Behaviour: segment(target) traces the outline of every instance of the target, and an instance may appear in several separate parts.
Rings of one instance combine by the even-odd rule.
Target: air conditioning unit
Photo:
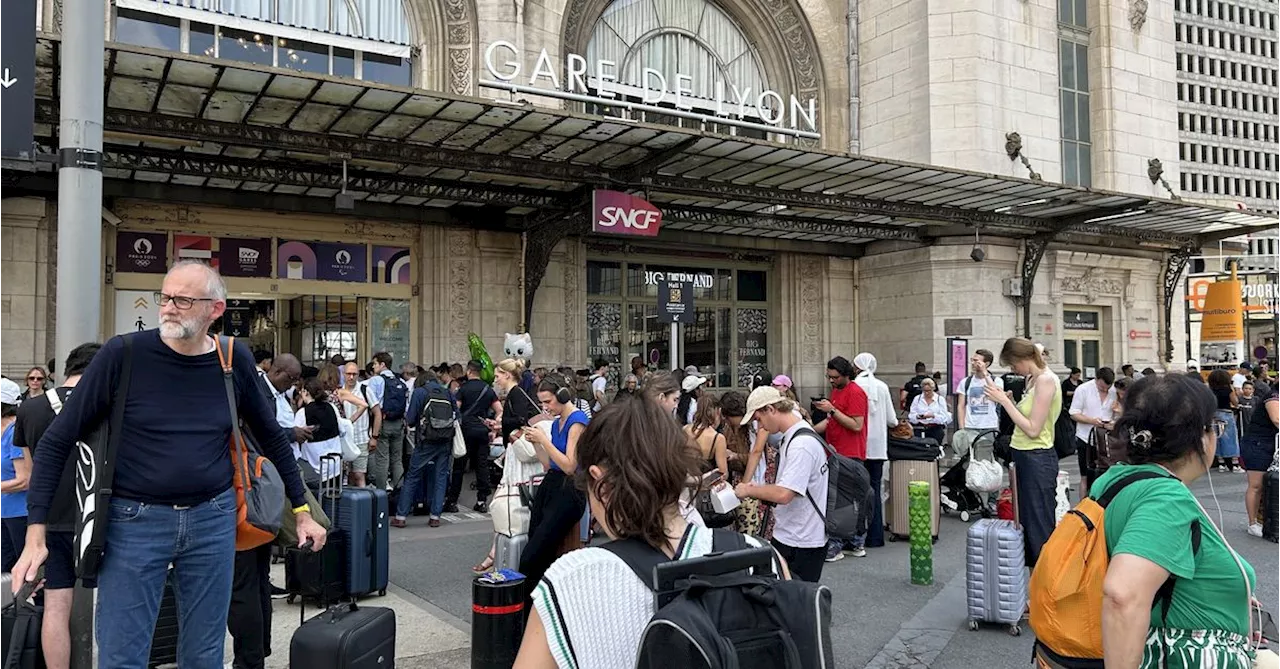
[[[1018,298],[1023,296],[1022,282],[1020,277],[1009,277],[1002,280],[1002,294],[1006,297]]]

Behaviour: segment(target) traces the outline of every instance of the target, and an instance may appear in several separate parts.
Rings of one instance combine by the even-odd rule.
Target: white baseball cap
[[[0,404],[13,405],[17,404],[21,391],[20,387],[12,379],[4,378],[0,380]]]
[[[1198,361],[1194,359],[1189,359],[1187,362],[1187,367],[1189,371],[1193,369],[1198,370],[1200,369],[1200,365]]]
[[[691,392],[707,382],[706,377],[691,375],[685,377],[682,382],[682,390],[685,392]]]
[[[740,422],[741,425],[748,425],[752,419],[756,411],[784,400],[785,399],[777,389],[770,385],[762,385],[752,390],[747,400],[745,415],[743,417]]]

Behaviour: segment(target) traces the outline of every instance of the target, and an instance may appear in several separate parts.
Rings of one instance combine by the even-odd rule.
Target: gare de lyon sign
[[[508,41],[498,40],[488,45],[484,53],[484,64],[490,79],[482,79],[478,82],[481,87],[582,102],[586,102],[728,125],[803,138],[818,139],[815,98],[803,101],[791,94],[785,102],[782,95],[772,90],[753,91],[751,87],[741,89],[718,78],[712,81],[713,98],[709,100],[693,96],[695,82],[692,76],[678,72],[670,75],[652,68],[643,68],[641,87],[618,82],[618,63],[603,59],[590,63],[583,56],[570,53],[564,58],[563,82],[553,59],[545,49],[541,50],[531,71],[525,75],[516,45]],[[749,116],[760,119],[763,123],[745,120]],[[628,100],[622,96],[641,99],[639,103]],[[697,100],[698,109],[691,103]]]

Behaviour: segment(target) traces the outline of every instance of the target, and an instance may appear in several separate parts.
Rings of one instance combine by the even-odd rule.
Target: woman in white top
[[[586,489],[592,515],[611,539],[639,538],[674,560],[702,556],[712,551],[712,531],[686,522],[677,503],[696,458],[683,432],[667,411],[648,398],[610,404],[590,422],[577,444],[577,483]],[[635,666],[638,642],[653,612],[653,594],[622,559],[602,548],[590,547],[563,554],[547,571],[533,592],[533,606],[515,669],[630,669]],[[748,544],[759,547],[759,541],[747,536]]]
[[[305,381],[300,394],[301,408],[295,413],[295,427],[312,427],[312,438],[300,446],[301,455],[321,476],[323,481],[341,474],[341,466],[335,471],[321,470],[320,461],[326,455],[342,453],[339,432],[338,411],[329,399],[329,395],[324,383],[317,376]]]
[[[945,436],[946,426],[950,424],[952,416],[947,406],[946,400],[937,392],[936,382],[929,377],[921,381],[922,393],[914,398],[909,411],[908,420],[915,429],[922,431],[925,437],[933,439],[942,445]]]
[[[868,400],[868,414],[863,426],[867,436],[866,465],[873,482],[881,480],[887,459],[888,429],[897,426],[898,422],[893,396],[885,383],[875,377],[878,362],[872,354],[865,352],[856,355],[852,364],[860,371],[854,381],[866,393]],[[866,539],[865,548],[883,547],[884,543],[882,499],[877,488],[871,524]]]

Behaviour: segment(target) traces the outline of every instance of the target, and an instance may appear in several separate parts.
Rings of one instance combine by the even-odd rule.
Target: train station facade
[[[379,349],[423,364],[464,359],[469,331],[500,353],[505,333],[531,332],[537,364],[575,364],[602,357],[622,369],[637,355],[659,367],[697,365],[717,388],[737,387],[757,371],[789,372],[802,388],[820,389],[828,357],[872,350],[884,375],[906,375],[916,359],[945,370],[953,337],[976,349],[1022,333],[1044,342],[1057,364],[1087,367],[1120,362],[1156,367],[1180,357],[1186,341],[1183,269],[1191,257],[1265,218],[1175,200],[1160,182],[1176,181],[1176,130],[1132,128],[1111,96],[1096,96],[1091,112],[1105,130],[1090,158],[1062,152],[1043,104],[1009,105],[972,127],[936,127],[993,95],[988,86],[967,86],[954,66],[949,89],[932,80],[940,55],[916,53],[942,18],[877,9],[869,17],[832,0],[360,0],[307,3],[221,0],[114,0],[106,5],[102,335],[155,326],[154,292],[167,265],[181,258],[207,259],[226,275],[232,299],[221,329],[312,363],[337,353],[363,360]],[[5,373],[52,358],[57,179],[48,162],[4,169]],[[46,2],[37,49],[37,153],[55,153],[58,110],[58,2]],[[593,232],[592,195],[617,190],[645,199],[663,213],[657,236],[621,236]],[[669,358],[671,329],[658,315],[658,287],[673,276],[693,285],[695,318],[678,329],[677,360]],[[1132,47],[1101,38],[1120,28],[1102,18],[1093,49],[1131,49],[1130,64],[1165,47],[1152,25]],[[1058,19],[1049,5],[1048,18],[1031,20],[1032,33],[1054,43]],[[1007,37],[1032,63],[1045,44]],[[1082,158],[1095,174],[1091,187],[1062,184],[1078,177]],[[1025,82],[994,82],[998,99]]]

